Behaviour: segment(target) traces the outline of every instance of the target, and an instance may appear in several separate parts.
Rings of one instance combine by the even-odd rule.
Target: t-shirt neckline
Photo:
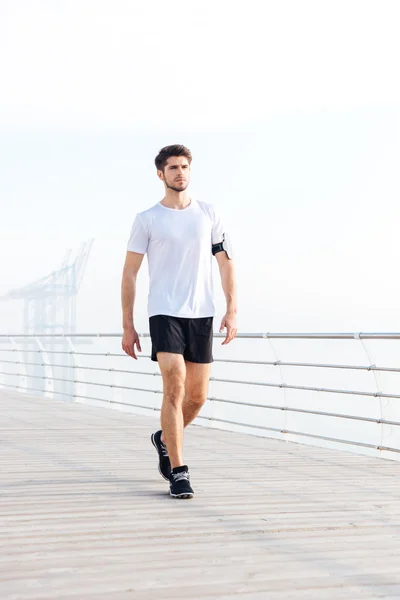
[[[171,211],[175,213],[184,213],[192,208],[194,204],[194,200],[192,198],[190,204],[183,209],[176,209],[168,207],[162,204],[161,201],[158,204],[161,208],[166,210]]]

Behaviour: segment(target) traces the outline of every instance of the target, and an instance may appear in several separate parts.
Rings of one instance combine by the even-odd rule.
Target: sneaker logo
[[[164,442],[161,441],[160,444],[161,452],[164,457],[168,457],[168,453],[167,448]]]

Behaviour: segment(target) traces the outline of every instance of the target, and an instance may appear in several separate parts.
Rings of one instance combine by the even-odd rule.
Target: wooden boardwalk
[[[167,483],[158,475],[155,452],[149,438],[158,420],[103,408],[67,403],[0,390],[0,600],[229,600],[300,600],[400,598],[400,463],[193,426],[187,435],[186,454],[196,495],[193,500],[172,500],[167,493]]]

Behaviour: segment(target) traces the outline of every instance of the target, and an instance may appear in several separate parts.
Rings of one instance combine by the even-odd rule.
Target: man
[[[140,340],[134,326],[133,311],[136,289],[136,279],[144,256],[147,252],[150,279],[148,306],[152,352],[151,359],[158,362],[163,382],[163,399],[161,411],[161,430],[152,434],[151,439],[159,455],[159,470],[162,476],[170,482],[170,495],[175,498],[191,498],[193,494],[188,469],[183,460],[183,430],[195,419],[207,397],[212,355],[214,305],[212,274],[212,254],[216,256],[228,307],[221,323],[220,331],[227,330],[222,346],[236,338],[236,289],[234,269],[230,247],[222,222],[211,205],[190,198],[187,190],[189,183],[192,158],[190,151],[180,144],[162,148],[155,160],[158,176],[165,186],[165,195],[162,201],[136,216],[128,243],[122,281],[123,334],[122,349],[136,360],[135,346],[141,352]]]

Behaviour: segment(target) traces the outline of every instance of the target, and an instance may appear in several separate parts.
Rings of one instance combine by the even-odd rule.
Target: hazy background
[[[186,2],[102,0],[0,1],[0,295],[58,269],[67,248],[77,249],[82,240],[96,238],[78,301],[78,332],[120,331],[120,281],[127,240],[134,215],[162,199],[163,189],[155,174],[154,157],[163,145],[183,142],[194,154],[191,195],[215,204],[228,223],[236,249],[239,298],[239,327],[241,331],[400,331],[399,167],[400,155],[399,1],[393,0],[256,1],[194,0]],[[0,331],[5,334],[22,330],[22,302],[0,302]],[[136,314],[137,328],[146,330],[147,265],[140,274]],[[224,299],[215,270],[219,320],[223,313]]]

